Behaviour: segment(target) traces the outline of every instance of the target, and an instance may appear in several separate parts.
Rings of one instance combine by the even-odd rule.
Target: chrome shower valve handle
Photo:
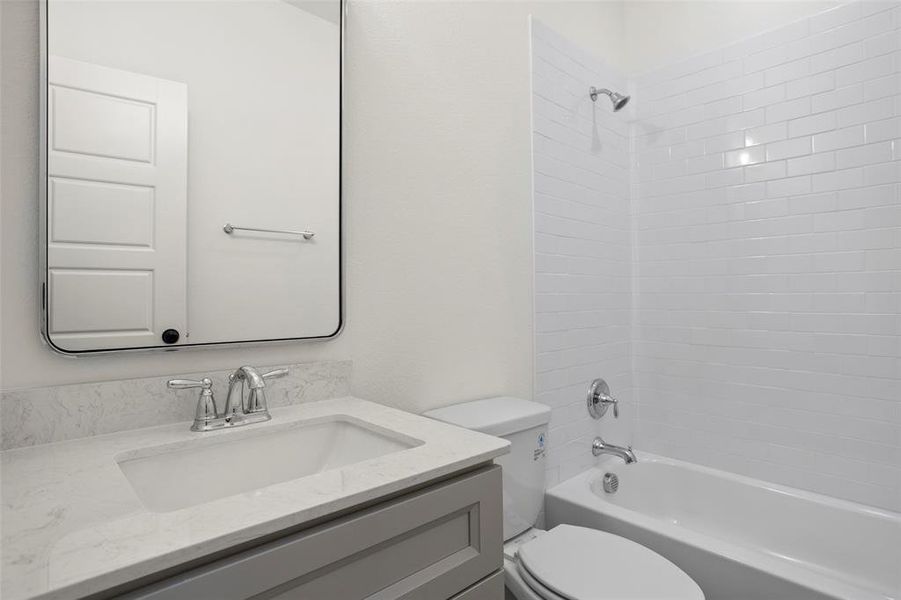
[[[618,418],[619,414],[618,407],[618,401],[610,393],[610,389],[607,383],[603,379],[599,378],[592,381],[589,388],[587,398],[587,408],[590,415],[593,419],[600,419],[606,412],[609,407],[613,407],[614,418]]]

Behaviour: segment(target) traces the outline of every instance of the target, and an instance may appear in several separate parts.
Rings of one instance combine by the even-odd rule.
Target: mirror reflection
[[[56,349],[73,352],[322,337],[334,335],[340,327],[340,122],[341,26],[339,1],[267,0],[213,1],[116,0],[112,1],[51,0],[47,3],[46,110],[46,215],[45,336]]]

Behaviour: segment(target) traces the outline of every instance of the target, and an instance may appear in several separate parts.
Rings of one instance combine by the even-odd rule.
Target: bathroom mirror
[[[52,347],[67,354],[331,337],[339,332],[342,318],[340,196],[342,7],[340,0],[46,0],[42,1],[42,269],[43,334]]]

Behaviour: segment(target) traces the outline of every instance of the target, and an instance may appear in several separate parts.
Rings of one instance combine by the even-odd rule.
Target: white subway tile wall
[[[532,20],[532,84],[536,366],[535,399],[552,407],[548,449],[548,485],[570,477],[595,463],[590,450],[591,439],[602,431],[600,424],[588,418],[585,399],[590,380],[604,376],[623,405],[619,422],[612,424],[612,416],[604,420],[603,433],[617,443],[627,443],[636,413],[631,398],[631,326],[632,278],[629,143],[629,124],[624,112],[612,114],[610,101],[602,95],[594,105],[587,94],[590,84],[626,92],[626,79],[548,28]]]
[[[598,432],[621,444],[635,439],[636,448],[897,511],[901,509],[901,5],[897,2],[857,1],[629,80],[537,22],[532,29],[535,259],[536,399],[552,407],[548,484],[570,477],[593,463],[587,444]],[[590,421],[583,406],[587,383],[595,376],[605,376],[624,403],[621,420]],[[614,114],[603,97],[593,106],[586,96],[589,84],[633,92],[628,109]]]
[[[854,2],[725,48],[636,78],[632,200],[636,208],[637,261],[634,376],[641,403],[635,441],[641,449],[889,509],[901,510],[901,66],[901,5],[896,2]]]

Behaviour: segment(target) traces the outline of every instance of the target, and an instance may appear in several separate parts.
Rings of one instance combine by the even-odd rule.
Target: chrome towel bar
[[[315,233],[307,230],[302,231],[284,230],[269,229],[235,226],[229,223],[228,223],[223,226],[223,231],[227,234],[231,234],[235,231],[249,231],[269,233],[292,235],[302,236],[305,240],[309,240],[314,237]]]

